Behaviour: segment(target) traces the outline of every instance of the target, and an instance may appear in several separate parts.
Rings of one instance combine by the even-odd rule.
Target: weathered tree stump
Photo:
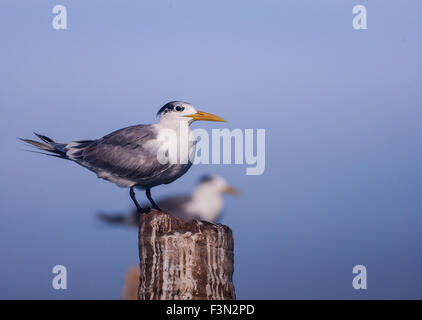
[[[235,293],[232,281],[233,267],[233,237],[231,229],[223,225],[194,220],[186,221],[181,220],[159,211],[151,210],[149,214],[144,214],[140,216],[139,239],[140,274],[139,300],[176,300],[180,299],[209,300],[235,299]]]

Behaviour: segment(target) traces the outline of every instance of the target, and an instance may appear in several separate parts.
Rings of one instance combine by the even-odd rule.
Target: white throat
[[[199,185],[195,190],[192,196],[192,201],[187,204],[186,211],[188,213],[192,216],[192,218],[203,220],[210,222],[216,222],[220,215],[223,209],[223,198],[221,193],[215,186],[205,183]]]
[[[193,162],[195,154],[195,137],[189,125],[189,121],[182,120],[175,118],[169,118],[165,119],[161,119],[159,123],[154,125],[157,135],[156,141],[158,142],[157,153],[163,155],[164,163],[168,157],[168,161],[172,164],[188,164],[189,161]]]

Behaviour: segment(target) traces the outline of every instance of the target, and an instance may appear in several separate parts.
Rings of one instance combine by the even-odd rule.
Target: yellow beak
[[[190,117],[196,120],[215,121],[221,122],[225,122],[227,121],[215,115],[208,113],[200,111],[197,111],[197,113],[190,115],[185,115],[185,117]]]
[[[224,190],[223,191],[223,192],[231,195],[238,196],[242,193],[241,192],[235,188],[231,186],[226,186]]]

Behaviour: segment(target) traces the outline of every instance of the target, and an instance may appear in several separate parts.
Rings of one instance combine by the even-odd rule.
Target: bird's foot
[[[154,205],[150,207],[146,207],[146,208],[144,212],[145,213],[147,214],[151,212],[150,211],[153,209],[161,212],[164,211],[156,205],[154,207]]]
[[[139,214],[148,214],[150,210],[150,208],[148,207],[145,209],[144,209],[141,207],[137,208],[138,215]]]
[[[161,212],[163,210],[157,206],[159,205],[154,205],[153,204],[152,209],[154,209]]]
[[[144,209],[142,213],[147,214],[149,214],[153,208],[154,209],[160,211],[162,211],[160,208],[152,206],[153,207],[146,207],[145,211]]]
[[[150,207],[145,207],[147,208],[140,210],[142,211],[138,211],[139,214],[145,214],[143,213],[147,214],[150,213],[152,209],[162,212],[164,210],[161,210],[159,206],[154,206]]]

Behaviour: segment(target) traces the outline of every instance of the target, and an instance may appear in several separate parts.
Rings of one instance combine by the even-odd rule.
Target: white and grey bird
[[[171,143],[181,145],[187,145],[191,154],[195,147],[195,140],[190,138],[192,134],[189,125],[193,122],[199,120],[226,122],[225,120],[215,115],[196,110],[191,104],[180,101],[171,101],[158,110],[159,122],[155,124],[130,126],[113,132],[97,140],[80,140],[69,143],[61,143],[40,134],[35,134],[42,142],[26,139],[21,140],[45,151],[54,156],[73,161],[96,173],[98,177],[114,183],[121,187],[130,188],[129,194],[139,213],[147,212],[139,204],[135,196],[134,188],[146,190],[146,195],[153,209],[161,210],[151,197],[151,188],[163,184],[169,184],[186,173],[192,164],[192,158],[184,159],[174,162],[170,161],[164,164],[157,155],[159,151],[167,155],[172,147]],[[178,135],[170,142],[158,136],[167,129],[172,130]],[[182,126],[187,128],[188,135],[179,134]]]
[[[157,201],[159,207],[173,216],[182,219],[186,221],[192,219],[207,221],[213,223],[218,221],[224,209],[224,203],[223,194],[228,194],[237,196],[241,193],[235,188],[229,185],[223,177],[216,175],[206,175],[201,178],[198,184],[190,195],[179,195],[165,198]],[[127,214],[100,214],[99,217],[106,222],[118,225],[123,225],[139,227],[139,213],[135,210]]]

